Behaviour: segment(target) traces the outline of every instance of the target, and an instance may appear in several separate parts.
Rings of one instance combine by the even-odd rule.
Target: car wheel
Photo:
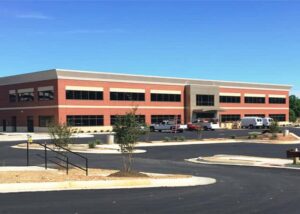
[[[155,131],[154,127],[150,127],[150,132],[155,132]]]
[[[254,127],[252,124],[248,127],[251,129],[255,128]]]

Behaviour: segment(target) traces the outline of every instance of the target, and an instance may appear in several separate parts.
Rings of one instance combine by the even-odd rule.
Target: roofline
[[[292,85],[283,84],[263,83],[248,82],[236,81],[230,81],[214,80],[204,79],[190,78],[172,77],[160,76],[150,75],[130,74],[122,73],[108,72],[104,72],[81,70],[64,69],[60,68],[55,68],[57,69],[49,69],[20,74],[17,74],[8,76],[4,76],[0,77],[0,82],[3,77],[4,78],[9,78],[9,79],[20,76],[27,75],[31,75],[38,74],[46,72],[52,72],[56,73],[56,77],[58,80],[60,77],[58,73],[59,72],[69,72],[91,74],[100,74],[113,75],[117,75],[131,77],[137,77],[154,78],[158,78],[163,79],[169,81],[173,79],[174,80],[186,81],[186,85],[190,84],[188,81],[201,81],[221,83],[243,84],[247,84],[250,86],[264,86],[285,87],[291,90],[292,86]],[[11,85],[9,84],[2,84],[0,83],[0,85]],[[192,82],[191,85],[195,85]],[[281,89],[284,90],[286,89]]]
[[[173,77],[164,76],[146,75],[134,74],[130,74],[111,72],[100,72],[96,71],[78,70],[66,69],[56,68],[58,69],[53,69],[51,70],[62,71],[67,71],[80,73],[82,72],[87,73],[100,74],[119,75],[129,76],[138,77],[147,77],[154,78],[173,79],[179,80],[196,81],[207,81],[223,83],[239,83],[244,84],[263,85],[278,86],[291,87],[289,88],[293,87],[293,85],[283,84],[264,83],[249,82],[237,81],[216,80],[208,79],[189,78]]]

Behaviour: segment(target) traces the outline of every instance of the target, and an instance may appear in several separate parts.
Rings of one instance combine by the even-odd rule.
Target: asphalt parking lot
[[[299,207],[300,189],[299,182],[300,170],[274,169],[250,167],[208,165],[185,162],[184,159],[201,156],[208,156],[218,154],[233,154],[285,158],[285,151],[290,148],[298,147],[298,144],[292,145],[277,145],[242,143],[170,146],[156,147],[148,147],[146,154],[135,154],[134,168],[139,171],[150,172],[184,174],[217,178],[217,183],[213,185],[192,187],[174,188],[163,188],[107,190],[65,191],[0,194],[0,213],[20,213],[24,214],[45,213],[81,214],[90,213],[207,213],[212,214],[268,213],[276,214],[289,213],[298,213]],[[25,165],[26,156],[25,150],[13,149],[9,147],[19,142],[0,142],[0,164],[5,165]],[[122,165],[122,159],[120,155],[85,154],[89,159],[91,167],[119,169]],[[207,132],[207,135],[214,134],[225,134],[221,129],[215,132]],[[41,160],[36,159],[35,164],[41,164]],[[81,139],[77,141],[86,142],[90,139]],[[154,132],[154,136],[162,134]],[[241,134],[248,131],[243,129]],[[228,135],[233,133],[225,131]],[[292,131],[298,132],[299,128]]]

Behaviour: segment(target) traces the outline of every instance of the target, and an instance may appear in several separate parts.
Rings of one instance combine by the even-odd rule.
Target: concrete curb
[[[118,189],[141,188],[146,188],[169,187],[183,187],[203,185],[207,185],[216,183],[216,179],[204,177],[198,177],[192,176],[185,178],[173,178],[175,179],[167,178],[137,178],[139,179],[129,178],[125,179],[125,178],[110,180],[81,181],[74,181],[54,182],[32,183],[16,183],[0,184],[0,193],[6,193],[27,192],[50,191],[78,190],[107,189]]]
[[[193,158],[189,159],[185,159],[185,161],[193,163],[201,164],[214,165],[220,165],[237,166],[242,166],[253,167],[270,168],[285,169],[300,170],[300,167],[291,167],[287,166],[271,165],[258,165],[250,164],[234,163],[218,162],[214,162],[202,161],[197,158]]]
[[[100,149],[93,149],[83,150],[71,149],[71,151],[79,153],[99,154],[122,154],[120,150],[119,149],[119,145],[118,148],[104,148],[104,150],[99,150],[102,148],[97,146],[95,147]],[[146,150],[139,149],[135,149],[133,153],[135,154],[146,153]],[[40,147],[30,147],[30,150],[44,150],[44,148]],[[22,149],[28,149],[25,147],[23,147],[16,145],[12,146],[11,147],[11,148]]]

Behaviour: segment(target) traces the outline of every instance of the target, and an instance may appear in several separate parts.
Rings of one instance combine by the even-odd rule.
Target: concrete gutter
[[[111,179],[87,181],[75,181],[53,182],[31,183],[10,183],[0,184],[0,193],[7,193],[26,192],[49,191],[79,190],[104,189],[118,189],[141,188],[146,188],[169,187],[182,187],[203,185],[207,185],[216,183],[216,179],[205,177],[200,177],[190,176],[192,177],[180,178],[129,178]]]

